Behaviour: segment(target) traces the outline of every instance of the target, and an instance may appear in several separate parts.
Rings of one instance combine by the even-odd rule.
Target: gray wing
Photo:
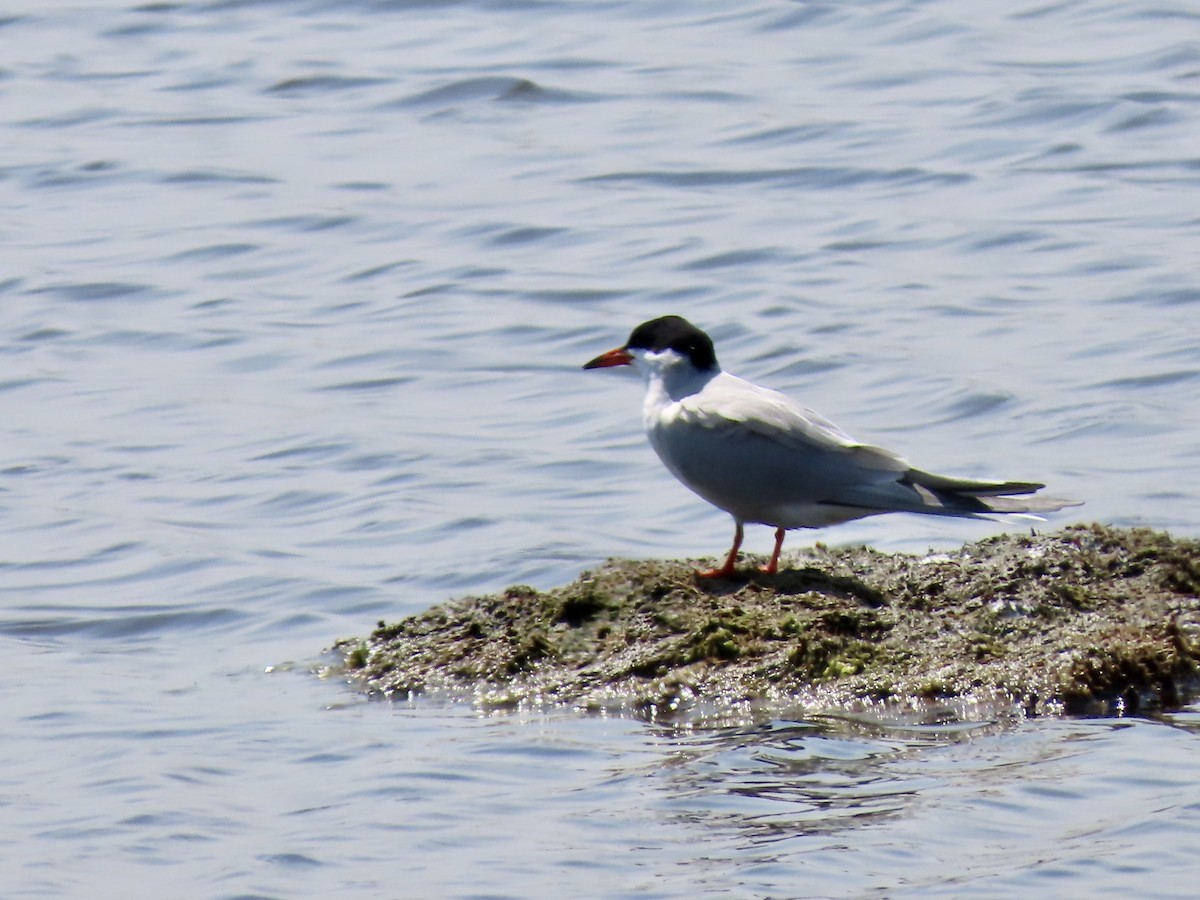
[[[824,524],[883,512],[904,511],[956,517],[977,517],[991,513],[1052,511],[1075,503],[1058,498],[1012,497],[1034,493],[1044,485],[1030,482],[984,481],[950,478],[915,469],[901,455],[882,447],[860,443],[826,418],[786,396],[723,373],[696,394],[679,400],[672,411],[676,426],[651,438],[667,466],[692,490],[741,519],[793,527]]]
[[[763,445],[777,447],[779,452],[791,451],[797,464],[833,469],[823,474],[834,483],[860,481],[855,473],[906,472],[912,467],[902,456],[884,448],[859,442],[825,417],[779,392],[761,387],[723,372],[708,383],[702,391],[679,401],[676,417],[700,430],[707,430],[730,439],[759,440],[759,452],[768,452]],[[877,475],[866,479],[873,482]]]
[[[783,395],[722,374],[699,391],[672,404],[647,426],[649,438],[664,463],[689,488],[742,521],[798,527],[823,525],[871,514],[867,509],[841,507],[836,495],[843,491],[896,481],[910,468],[907,462],[890,451],[859,443],[827,420]]]

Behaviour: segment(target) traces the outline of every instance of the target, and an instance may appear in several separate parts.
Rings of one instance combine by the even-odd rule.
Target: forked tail
[[[899,481],[919,493],[922,501],[919,508],[914,511],[951,516],[996,513],[1010,514],[1017,513],[1036,514],[1081,505],[1082,501],[1050,496],[1030,496],[1046,486],[1040,483],[1011,481],[1001,482],[950,478],[911,468]]]

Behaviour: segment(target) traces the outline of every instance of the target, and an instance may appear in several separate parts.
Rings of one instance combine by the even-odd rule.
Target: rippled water
[[[612,555],[711,555],[724,551],[731,527],[662,472],[640,433],[637,381],[577,367],[652,315],[683,313],[714,334],[725,367],[799,396],[851,432],[946,473],[1038,479],[1087,502],[1086,517],[1199,534],[1200,218],[1200,14],[1184,3],[642,3],[392,2],[24,3],[0,14],[0,410],[0,691],[9,724],[0,779],[0,880],[6,896],[681,896],[1191,895],[1197,878],[1196,711],[1152,721],[993,722],[988,713],[941,725],[746,717],[672,726],[551,711],[483,717],[469,709],[375,704],[308,674],[322,646],[450,596],[524,582],[547,588]],[[820,539],[915,551],[983,536],[990,526],[886,516],[824,531]]]

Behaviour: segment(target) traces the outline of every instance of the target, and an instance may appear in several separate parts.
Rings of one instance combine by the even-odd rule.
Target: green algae
[[[613,561],[567,585],[544,593],[520,584],[496,595],[453,600],[339,645],[347,673],[370,692],[391,697],[434,692],[492,705],[531,702],[638,708],[704,701],[785,703],[820,710],[870,703],[998,696],[1031,714],[1133,711],[1180,705],[1200,687],[1200,543],[1149,530],[1080,525],[1056,533],[996,536],[945,554],[885,554],[865,547],[830,549],[818,544],[775,575],[764,575],[749,565],[733,579],[705,580],[695,576],[696,561]]]

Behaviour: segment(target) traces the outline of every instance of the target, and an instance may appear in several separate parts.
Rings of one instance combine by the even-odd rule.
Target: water
[[[852,432],[949,474],[1038,479],[1087,502],[1082,516],[1198,535],[1200,234],[1200,14],[1174,3],[628,3],[389,2],[25,3],[0,17],[0,448],[0,698],[9,723],[0,757],[0,881],[7,896],[1012,896],[1191,896],[1197,877],[1197,708],[1155,720],[1012,722],[984,709],[933,724],[754,713],[674,725],[539,709],[492,716],[435,703],[377,704],[310,674],[323,646],[446,598],[521,582],[549,588],[609,556],[716,555],[726,548],[731,525],[665,476],[640,435],[638,383],[577,367],[655,314],[682,313],[712,333],[727,369],[793,393]],[[982,537],[992,526],[891,516],[829,529],[820,539],[916,551]],[[767,550],[767,528],[746,543]]]

